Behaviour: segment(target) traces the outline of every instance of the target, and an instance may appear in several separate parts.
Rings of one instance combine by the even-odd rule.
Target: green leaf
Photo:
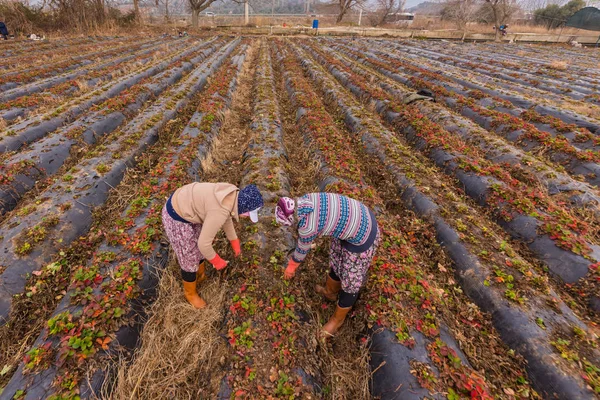
[[[12,368],[12,366],[10,365],[5,365],[1,371],[0,372],[0,376],[3,376],[7,374]]]
[[[448,388],[448,392],[447,399],[450,400],[460,400],[460,396],[451,388]]]

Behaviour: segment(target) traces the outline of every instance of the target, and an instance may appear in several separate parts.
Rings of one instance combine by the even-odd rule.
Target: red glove
[[[216,254],[214,258],[208,261],[214,266],[215,269],[220,270],[224,269],[227,266],[228,262],[224,260],[217,254]]]
[[[235,240],[231,240],[230,243],[236,257],[240,256],[241,252],[241,244],[239,239],[233,239]]]
[[[284,273],[284,278],[287,279],[291,279],[295,274],[296,269],[297,269],[300,264],[292,259],[293,258],[290,258],[287,266]]]

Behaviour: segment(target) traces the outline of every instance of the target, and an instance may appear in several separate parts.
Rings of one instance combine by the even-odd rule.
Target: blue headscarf
[[[257,209],[264,206],[264,204],[262,196],[258,188],[253,184],[251,184],[241,189],[238,195],[238,214],[241,215]]]

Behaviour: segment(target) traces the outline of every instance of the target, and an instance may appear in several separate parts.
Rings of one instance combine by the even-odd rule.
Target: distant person
[[[0,34],[3,38],[4,40],[8,40],[8,37],[9,33],[7,28],[4,22],[0,21]]]
[[[508,27],[508,24],[504,24],[499,27],[499,31],[501,32],[502,36],[506,36]]]
[[[200,183],[196,182],[179,187],[167,201],[162,211],[162,220],[165,233],[176,255],[181,271],[183,283],[184,296],[191,305],[198,309],[206,307],[206,303],[197,293],[197,284],[205,280],[205,260],[209,261],[215,269],[220,270],[224,269],[228,263],[217,254],[213,247],[213,242],[218,232],[223,229],[236,257],[241,254],[241,245],[234,228],[233,219],[238,220],[240,216],[249,218],[255,224],[258,220],[258,211],[263,205],[263,198],[256,185],[249,185],[241,189],[229,183]]]

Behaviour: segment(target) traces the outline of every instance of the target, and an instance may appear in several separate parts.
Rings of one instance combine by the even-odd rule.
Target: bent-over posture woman
[[[188,302],[196,308],[202,308],[206,306],[206,302],[197,294],[196,284],[206,280],[204,259],[208,260],[218,271],[225,268],[228,262],[224,260],[217,254],[212,245],[214,239],[218,232],[223,228],[236,257],[241,254],[241,246],[233,224],[232,217],[239,221],[239,216],[248,216],[252,222],[258,222],[258,211],[263,205],[263,198],[256,185],[249,185],[240,190],[234,185],[227,183],[201,183],[197,182],[185,185],[176,190],[167,201],[162,211],[162,218],[164,229],[179,262],[183,281],[184,295]]]
[[[380,239],[379,229],[373,212],[360,202],[342,195],[330,193],[309,193],[295,200],[287,197],[280,198],[275,209],[276,221],[280,224],[297,228],[298,240],[296,248],[288,263],[284,276],[287,279],[291,279],[299,265],[310,251],[312,244],[317,237],[330,236],[331,240],[329,262],[330,270],[324,287],[317,284],[315,290],[330,301],[338,301],[335,312],[323,328],[324,333],[332,336],[338,331],[358,297],[359,291],[366,281],[368,271]]]

